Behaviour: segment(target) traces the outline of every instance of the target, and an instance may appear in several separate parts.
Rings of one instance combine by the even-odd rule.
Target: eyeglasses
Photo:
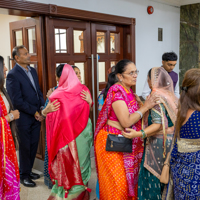
[[[130,76],[134,76],[139,74],[139,70],[135,70],[137,71],[132,71],[129,73],[124,73],[122,74],[126,74]]]

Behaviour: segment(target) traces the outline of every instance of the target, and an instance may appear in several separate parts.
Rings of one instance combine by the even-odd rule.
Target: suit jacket
[[[7,76],[6,83],[6,88],[9,95],[13,104],[14,108],[15,109],[19,110],[20,114],[20,118],[16,121],[18,125],[26,124],[30,124],[35,120],[34,115],[36,111],[40,111],[40,107],[44,105],[44,102],[43,95],[40,89],[37,73],[35,69],[31,67],[31,73],[36,87],[36,91],[35,89],[26,73],[16,64],[12,70],[10,70]]]

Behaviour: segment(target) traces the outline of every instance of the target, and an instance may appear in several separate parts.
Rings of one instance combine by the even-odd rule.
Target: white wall
[[[64,0],[66,1],[60,0],[55,1],[53,0],[30,0],[32,1],[49,4],[54,4],[67,7],[96,12],[116,15],[134,18],[136,18],[136,65],[140,72],[137,82],[137,94],[140,95],[141,94],[148,69],[156,66],[160,66],[162,61],[161,57],[164,52],[171,51],[175,51],[179,56],[179,35],[180,13],[180,8],[163,4],[149,0],[83,0]],[[158,28],[163,28],[163,42],[158,42]],[[151,16],[147,14],[147,6],[150,5],[154,7],[154,12]],[[175,70],[177,73],[179,68],[178,63]]]
[[[1,26],[0,35],[0,45],[1,43],[0,54],[3,58],[4,56],[5,65],[8,67],[7,55],[11,57],[10,36],[9,23],[11,22],[21,20],[26,18],[22,17],[16,16],[1,14],[0,12],[0,28]]]

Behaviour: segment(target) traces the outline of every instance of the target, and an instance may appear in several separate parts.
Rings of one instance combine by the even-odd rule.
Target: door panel
[[[95,55],[99,54],[99,70],[95,72],[95,73],[97,77],[97,73],[99,77],[99,89],[100,91],[105,88],[106,84],[107,84],[108,74],[108,69],[115,63],[121,59],[123,59],[123,27],[121,26],[115,26],[92,23],[91,25],[92,39],[92,53]],[[95,69],[97,68],[96,63],[98,62],[95,62]]]
[[[10,30],[11,50],[16,46],[19,45],[24,45],[27,49],[31,55],[31,61],[30,66],[35,68],[37,72],[39,80],[40,87],[43,94],[46,94],[46,81],[45,79],[46,75],[45,64],[44,57],[45,59],[44,50],[44,44],[42,43],[43,39],[42,30],[42,21],[43,21],[42,17],[37,17],[39,18],[31,18],[10,23]],[[41,159],[44,159],[45,149],[45,124],[43,120],[41,127],[39,144],[38,146],[37,157]],[[12,61],[12,68],[16,64]]]
[[[71,21],[67,20],[55,19],[46,17],[46,31],[49,33],[46,38],[47,44],[47,54],[48,74],[49,80],[48,78],[49,88],[56,86],[55,73],[55,69],[57,64],[63,63],[67,63],[71,65],[75,65],[75,63],[81,68],[82,76],[84,83],[90,90],[92,86],[90,82],[91,78],[91,74],[87,72],[91,71],[91,60],[87,56],[91,54],[90,41],[90,24],[87,22]],[[62,46],[66,48],[62,50]],[[58,33],[62,31],[62,34]]]
[[[97,100],[97,98],[99,94],[106,86],[108,78],[108,69],[112,66],[116,64],[119,60],[123,59],[123,28],[122,26],[108,25],[92,23],[91,26],[91,30],[92,50],[92,54],[94,54],[95,61],[94,64],[94,74],[93,74],[95,81],[94,88],[95,86],[95,96]],[[97,119],[97,111],[95,114],[95,122]],[[95,103],[95,110],[97,110],[97,103]]]

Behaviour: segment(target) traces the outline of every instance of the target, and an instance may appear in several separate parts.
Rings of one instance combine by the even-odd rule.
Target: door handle
[[[93,107],[93,127],[95,132],[95,121],[96,123],[95,117],[95,113],[96,115],[95,110],[96,110],[95,105],[95,95],[94,80],[94,56],[95,55],[91,54],[92,69],[92,90],[93,96],[92,94],[93,98],[93,104],[94,102]]]
[[[11,56],[7,56],[8,64],[8,71],[10,71],[12,67],[11,68],[10,61],[14,60],[13,59],[9,57]]]

